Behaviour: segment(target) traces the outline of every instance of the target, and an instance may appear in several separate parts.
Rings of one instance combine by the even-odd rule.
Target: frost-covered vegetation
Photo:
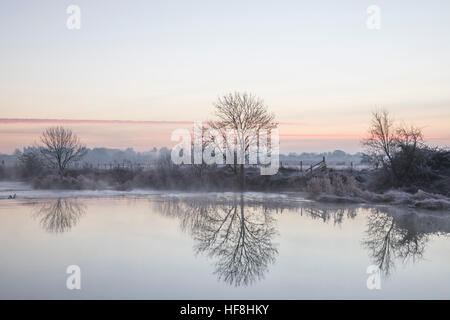
[[[25,148],[23,152],[16,152],[16,160],[12,166],[0,166],[0,180],[13,181],[23,181],[31,183],[33,187],[41,189],[108,189],[129,190],[135,188],[169,189],[188,190],[239,190],[239,167],[234,165],[223,166],[197,165],[174,165],[170,158],[170,150],[163,148],[157,151],[152,151],[152,161],[142,161],[147,165],[141,166],[125,157],[120,161],[105,161],[108,165],[95,165],[95,163],[86,163],[68,167],[64,175],[60,176],[57,170],[50,165],[41,157],[37,148]],[[248,166],[245,172],[245,190],[272,191],[294,191],[303,190],[310,176],[304,174],[304,170],[308,168],[307,159],[302,173],[299,167],[282,166],[277,174],[273,176],[261,176],[259,168]],[[120,152],[121,157],[127,154],[138,154],[130,150]],[[118,150],[109,149],[107,153],[119,155]],[[91,152],[90,150],[82,160],[84,163]]]
[[[160,154],[153,166],[146,168],[127,168],[117,167],[110,169],[88,168],[68,169],[64,176],[60,176],[55,170],[49,168],[36,157],[29,155],[21,158],[21,163],[13,170],[17,180],[29,182],[35,189],[50,189],[103,190],[107,189],[122,190],[142,189],[200,191],[235,191],[240,190],[239,171],[230,166],[226,166],[174,165],[170,159],[169,151]],[[312,198],[322,202],[386,203],[411,206],[419,208],[450,210],[450,203],[448,197],[448,185],[441,185],[438,181],[421,187],[410,185],[394,188],[387,184],[381,184],[380,179],[385,177],[385,169],[363,170],[358,171],[349,169],[339,170],[329,168],[311,173],[300,172],[296,169],[282,167],[276,175],[270,176],[261,176],[258,167],[247,167],[245,174],[245,191],[296,192],[306,192]]]
[[[413,126],[395,126],[387,111],[373,112],[372,123],[369,130],[369,137],[362,141],[365,149],[363,156],[367,162],[371,164],[374,169],[355,172],[344,170],[337,171],[329,170],[309,179],[306,184],[306,189],[312,197],[320,201],[345,202],[368,202],[398,204],[421,208],[450,210],[450,150],[443,148],[431,147],[425,144],[421,130]]]
[[[391,189],[380,192],[375,192],[370,188],[370,184],[364,183],[365,179],[370,178],[370,174],[366,172],[355,175],[348,175],[348,172],[342,171],[340,172],[328,173],[319,177],[315,177],[307,181],[306,186],[306,190],[310,195],[314,199],[321,202],[369,203],[374,203],[400,205],[404,205],[417,208],[436,210],[450,210],[450,199],[447,195],[440,194],[440,189],[436,193],[423,191],[421,188],[414,192],[408,192],[397,189]]]

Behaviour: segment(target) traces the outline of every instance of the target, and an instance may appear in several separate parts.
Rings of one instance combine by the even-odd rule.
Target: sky
[[[40,133],[47,126],[62,124],[73,129],[89,147],[101,146],[144,150],[177,144],[170,141],[170,133],[176,128],[191,128],[193,121],[213,119],[213,103],[220,95],[235,91],[251,92],[263,99],[280,124],[281,148],[283,152],[331,151],[337,149],[353,152],[361,150],[359,141],[367,132],[371,110],[384,107],[398,120],[422,127],[426,138],[433,145],[450,146],[450,2],[445,0],[417,1],[330,1],[263,1],[205,1],[69,0],[0,1],[0,152],[8,153],[37,141]],[[69,14],[65,11],[70,4],[79,6],[81,13],[81,29],[69,30],[66,25]],[[380,29],[374,30],[367,27],[367,9],[371,4],[380,7]]]

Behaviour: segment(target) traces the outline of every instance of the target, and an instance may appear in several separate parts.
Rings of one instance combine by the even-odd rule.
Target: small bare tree
[[[412,125],[409,126],[405,125],[396,129],[396,143],[398,148],[405,149],[409,149],[410,152],[415,150],[422,145],[423,141],[423,135],[421,129]]]
[[[255,133],[258,134],[260,130],[264,129],[269,130],[277,127],[274,114],[270,114],[262,99],[258,98],[251,94],[246,93],[234,92],[220,97],[214,105],[217,121],[209,121],[209,127],[218,131],[223,136],[227,149],[232,150],[235,145],[242,149],[242,154],[245,156],[251,144],[257,143]],[[240,177],[241,187],[244,188],[245,180],[245,165],[240,163]],[[235,132],[236,137],[235,141],[227,141],[226,136],[229,131]]]
[[[60,176],[64,175],[67,168],[70,164],[81,159],[87,152],[86,146],[82,145],[78,137],[69,129],[59,126],[47,128],[43,133],[40,138],[43,145],[39,147],[39,150],[48,165],[57,169]]]
[[[366,155],[370,161],[377,166],[380,166],[391,171],[397,183],[401,183],[410,172],[413,164],[416,159],[418,149],[423,146],[423,137],[421,129],[414,126],[409,126],[405,125],[398,127],[394,127],[394,122],[386,110],[382,110],[373,112],[371,125],[369,129],[369,137],[361,141],[365,148]]]
[[[362,145],[366,148],[366,153],[374,164],[377,166],[381,165],[385,166],[389,166],[392,160],[396,143],[395,130],[393,126],[393,122],[387,110],[381,110],[372,112],[372,120],[369,129],[369,137],[362,140]]]

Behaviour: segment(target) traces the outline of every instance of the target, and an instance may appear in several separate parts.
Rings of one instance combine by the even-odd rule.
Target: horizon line
[[[88,124],[94,123],[101,124],[115,123],[122,124],[192,124],[196,122],[201,122],[196,120],[192,121],[172,120],[132,120],[124,119],[126,120],[110,119],[66,119],[62,118],[58,119],[46,118],[0,118],[0,123],[6,124],[25,123],[43,123],[59,123]],[[283,125],[311,125],[303,122],[277,122],[278,124]],[[205,121],[200,121],[206,123],[210,121],[206,120],[203,120]]]

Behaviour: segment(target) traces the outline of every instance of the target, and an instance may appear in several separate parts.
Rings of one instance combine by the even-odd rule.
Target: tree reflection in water
[[[181,220],[182,228],[190,233],[195,241],[195,251],[216,259],[214,272],[220,280],[235,286],[248,285],[263,278],[270,265],[275,262],[275,258],[278,253],[276,246],[272,241],[277,232],[274,226],[274,219],[269,208],[263,206],[245,202],[242,194],[226,201],[210,201],[198,199],[186,199],[182,201],[176,200],[159,203],[159,209],[166,214],[178,216]]]
[[[71,199],[66,198],[62,199],[50,200],[43,204],[34,212],[34,216],[39,219],[42,227],[49,233],[63,233],[69,231],[72,227],[76,225],[86,209],[85,205],[76,199]]]
[[[268,211],[244,205],[243,195],[239,200],[235,199],[231,205],[212,212],[205,217],[202,227],[193,230],[194,238],[197,242],[196,251],[200,253],[205,252],[211,257],[217,257],[215,274],[229,284],[240,285],[247,285],[262,278],[267,271],[270,264],[275,262],[275,257],[278,251],[272,243],[272,239],[276,233],[273,223],[274,219]]]
[[[347,206],[330,207],[316,203],[312,203],[269,200],[255,201],[237,195],[229,199],[215,199],[195,197],[169,197],[157,203],[157,210],[165,214],[180,219],[182,229],[191,234],[195,241],[195,252],[204,254],[215,259],[215,273],[219,279],[236,286],[247,285],[262,279],[279,252],[272,241],[277,232],[275,226],[275,214],[287,209],[297,212],[312,219],[327,223],[331,222],[336,226],[340,225],[347,219],[354,219],[359,209],[366,211],[361,214],[367,215],[367,229],[361,245],[367,250],[371,259],[387,277],[394,268],[394,263],[399,259],[402,263],[415,262],[422,259],[427,243],[432,235],[450,234],[450,217],[445,215],[440,217],[428,214],[424,215],[393,208],[387,209]]]
[[[347,219],[354,219],[361,206],[327,207],[318,203],[310,203],[264,199],[254,200],[241,194],[231,196],[218,198],[191,196],[181,197],[162,197],[151,201],[158,211],[165,215],[175,217],[180,220],[181,228],[192,236],[195,241],[194,249],[197,254],[205,254],[215,261],[215,273],[219,280],[235,286],[246,286],[263,279],[271,264],[275,263],[278,252],[277,246],[273,241],[278,232],[275,226],[275,216],[287,209],[318,221],[340,225]],[[386,208],[367,208],[367,227],[362,244],[363,248],[367,249],[372,262],[380,268],[385,276],[389,276],[398,259],[404,263],[422,260],[428,242],[433,236],[442,235],[448,236],[450,232],[450,217],[446,215],[421,214],[390,207]],[[52,233],[62,233],[70,230],[84,214],[86,206],[77,199],[56,199],[39,206],[34,215],[46,231]]]
[[[394,209],[384,209],[372,208],[368,217],[368,224],[365,238],[362,243],[364,247],[368,250],[373,263],[377,265],[386,277],[390,275],[392,270],[395,269],[395,262],[398,258],[403,263],[412,262],[416,262],[422,259],[428,242],[433,235],[436,236],[447,234],[450,232],[449,216],[434,216],[429,214],[423,215],[415,213],[396,213]]]

